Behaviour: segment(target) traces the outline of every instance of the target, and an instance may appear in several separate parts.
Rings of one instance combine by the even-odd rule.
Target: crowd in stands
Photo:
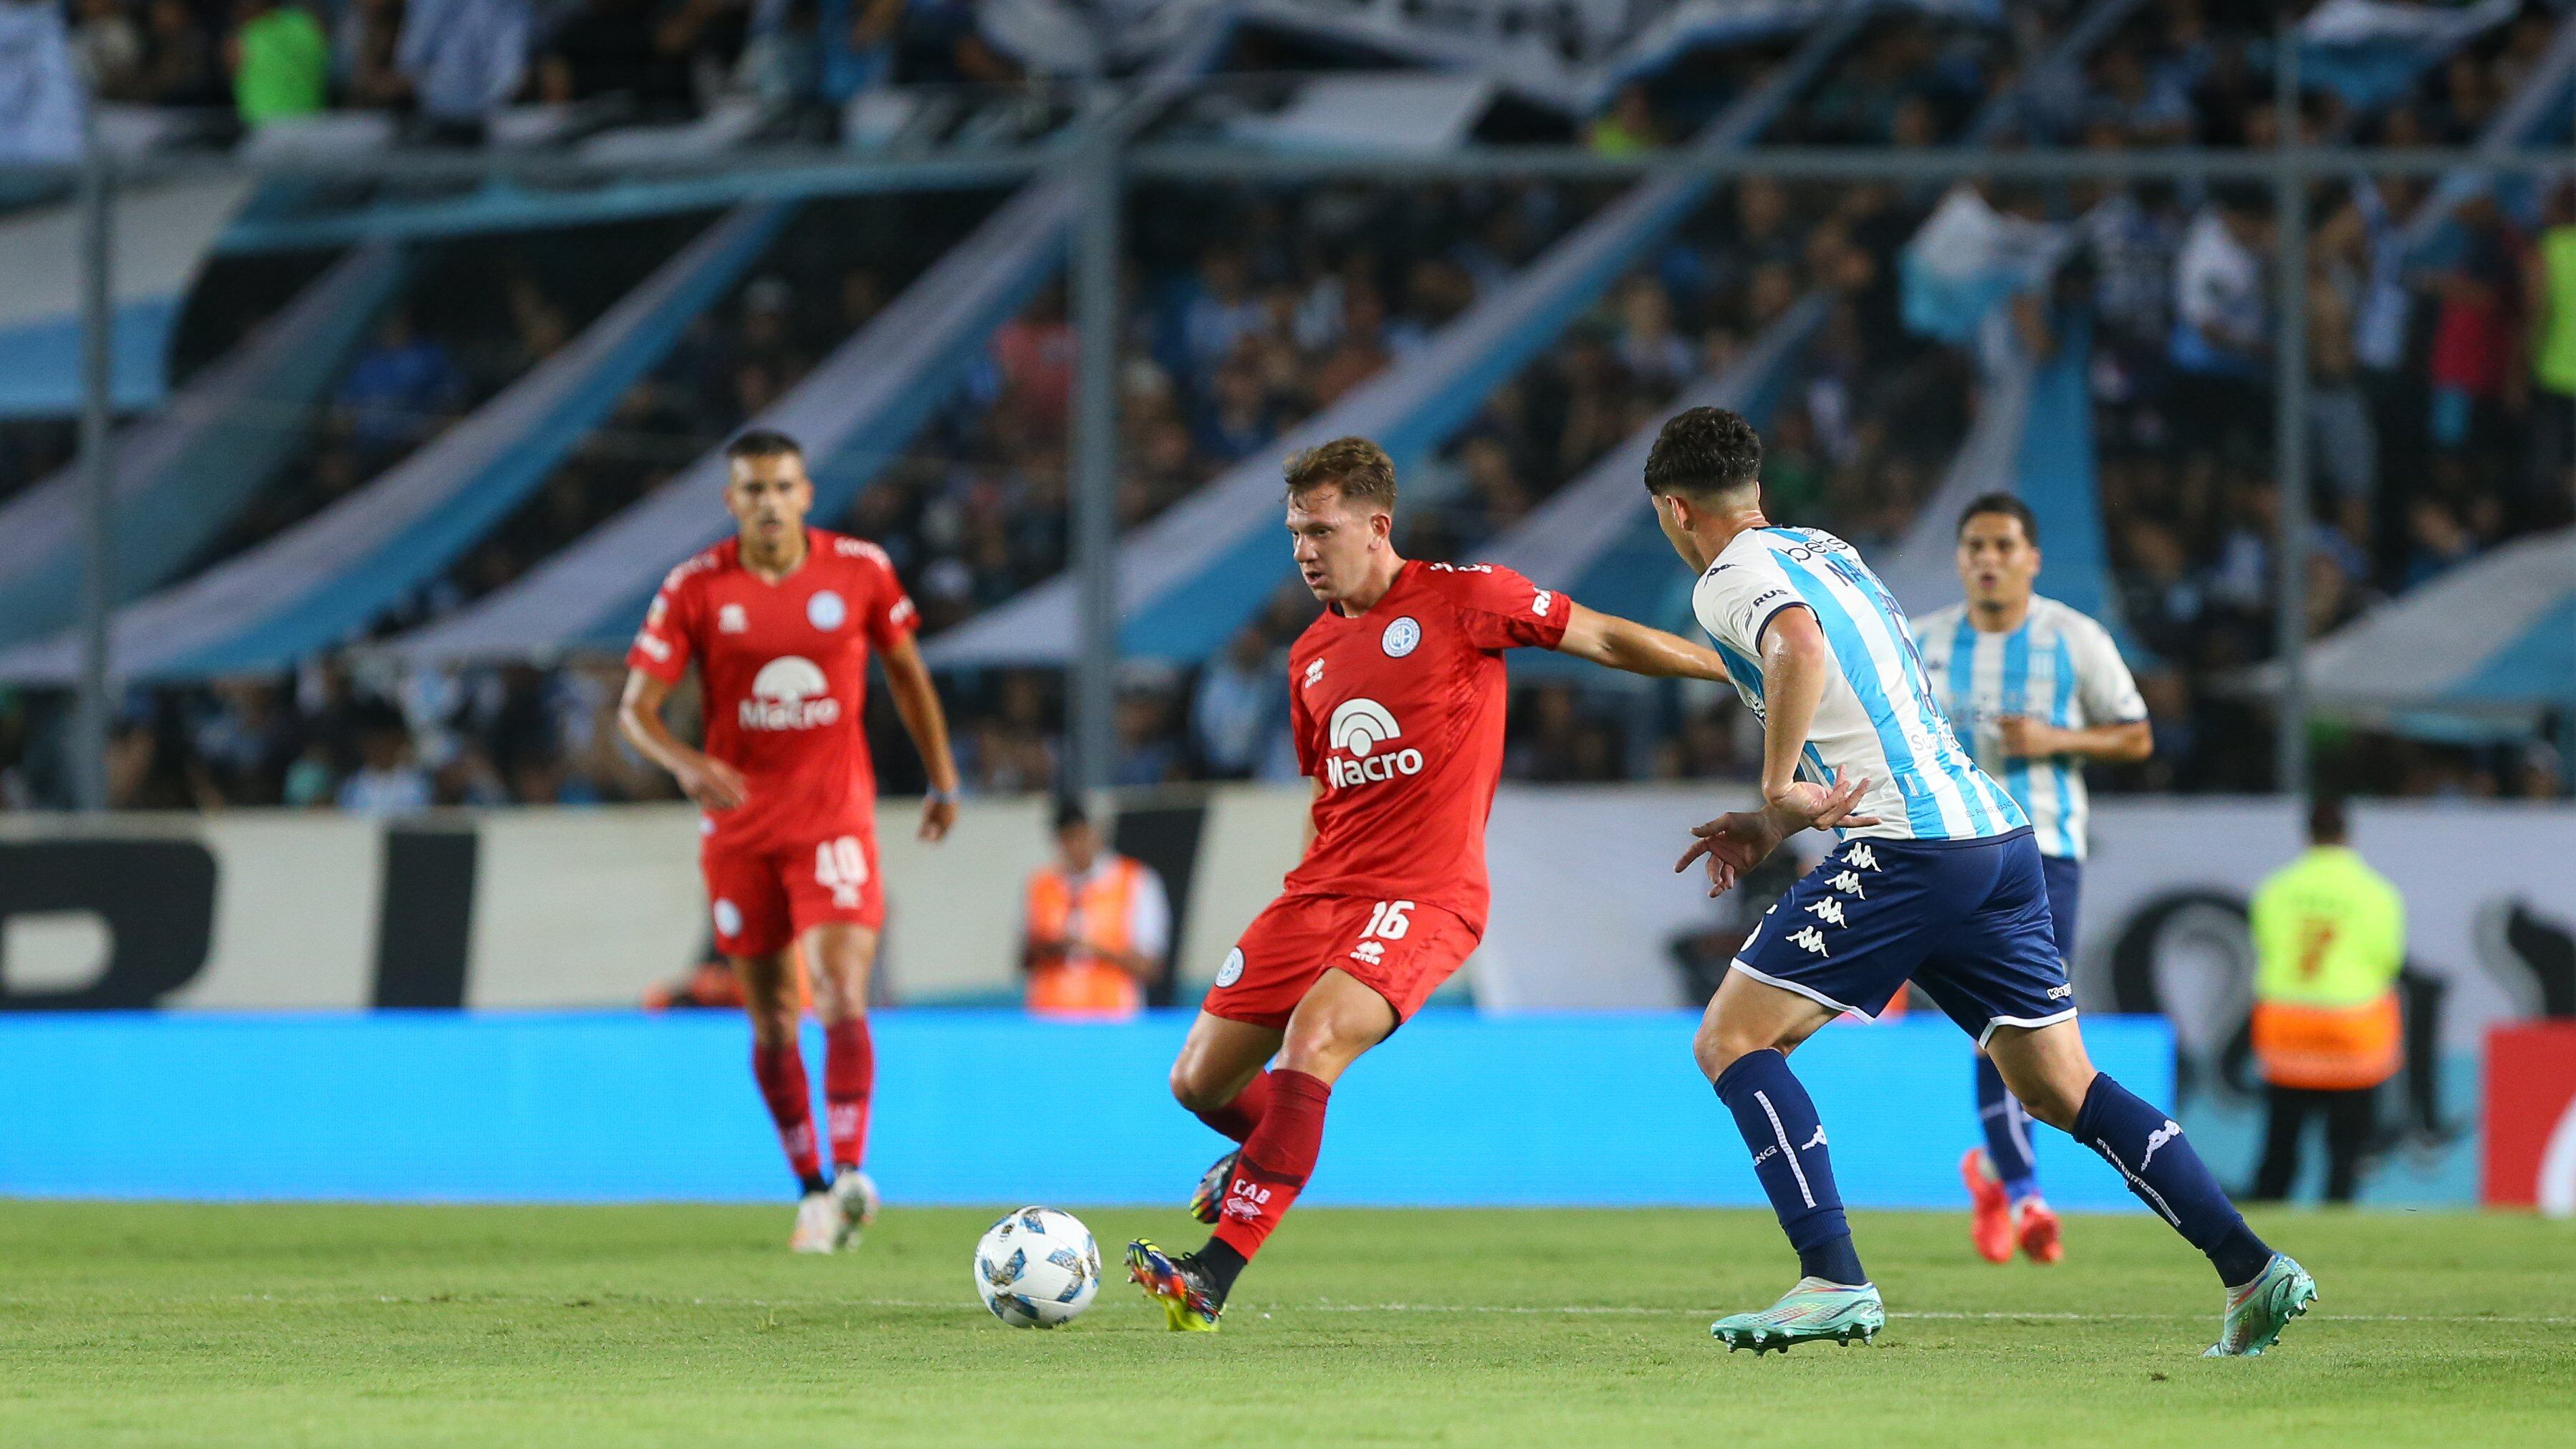
[[[74,59],[94,94],[111,103],[230,111],[248,131],[331,109],[388,112],[406,118],[418,140],[475,142],[496,110],[515,104],[601,104],[622,120],[685,120],[732,101],[759,102],[785,119],[813,118],[881,79],[920,84],[1007,83],[1019,77],[1018,65],[982,39],[970,0],[566,0],[68,0],[68,20]]]
[[[1906,327],[1899,256],[1939,197],[1914,187],[1749,179],[1725,187],[1408,476],[1407,555],[1467,560],[1811,294],[1828,308],[1765,427],[1772,515],[1883,548],[1911,524],[1977,413],[1982,385],[1973,355]],[[2040,353],[2087,337],[2110,587],[2158,730],[2156,758],[2112,773],[2114,789],[2268,789],[2272,725],[2240,676],[2274,652],[2280,495],[2273,470],[2273,214],[2269,189],[2144,182],[1985,189],[2000,209],[2065,227],[2073,244],[2047,286],[2014,302],[2021,335]],[[2431,192],[2429,180],[2381,176],[2317,187],[2306,298],[2314,539],[2309,626],[2318,635],[2515,537],[2568,522],[2576,488],[2576,264],[2543,259],[2576,239],[2576,191],[2543,185],[2471,199],[2414,254],[2396,240]],[[1616,191],[1526,182],[1449,186],[1192,187],[1137,195],[1120,377],[1119,520],[1133,529],[1425,343]],[[124,804],[414,805],[668,798],[669,784],[623,749],[608,721],[620,673],[613,663],[401,676],[360,657],[309,660],[292,678],[135,695],[117,735],[117,791]],[[1916,19],[1879,27],[1782,119],[1786,140],[1936,146],[1997,105],[2008,136],[2108,151],[2178,142],[2272,144],[2266,7],[2215,0],[2149,0],[2067,91],[2013,84],[2053,33],[2043,24],[2003,33]],[[873,315],[961,224],[952,216],[901,248],[883,227],[863,246],[783,245],[509,522],[387,628],[409,627],[499,587],[722,441]],[[885,544],[935,635],[1064,568],[1074,339],[1061,290],[1048,290],[1000,330],[966,390],[842,517],[821,519]],[[225,545],[237,549],[361,483],[578,329],[618,288],[575,293],[505,268],[480,317],[433,319],[399,308],[348,371],[309,456]],[[1121,681],[1116,782],[1291,777],[1282,659],[1315,606],[1293,587],[1196,669],[1133,668]],[[1729,691],[1676,688],[1612,695],[1547,681],[1516,691],[1507,771],[1534,781],[1748,776],[1759,736]],[[2314,138],[2409,146],[2472,140],[2549,40],[2551,16],[2535,4],[2387,102],[2363,108],[2312,95],[2300,118]],[[1055,671],[988,668],[946,678],[970,789],[1008,793],[1061,782],[1065,688]],[[2563,773],[2545,744],[2451,745],[2360,735],[2320,739],[2354,787],[2465,794],[2554,793]],[[1622,95],[1591,135],[1604,150],[1667,145],[1691,124],[1644,85]],[[41,709],[0,696],[0,802],[30,795]],[[23,478],[68,456],[67,431],[0,430],[0,463]],[[869,723],[889,790],[919,783],[890,711],[873,699]],[[570,53],[537,64],[535,85],[588,86]],[[722,32],[722,0],[694,0],[691,35]],[[651,46],[624,51],[630,81],[659,63]],[[399,38],[399,0],[362,11]],[[2075,6],[2012,7],[2060,25]],[[585,21],[630,13],[596,0]],[[676,9],[650,35],[682,33]]]

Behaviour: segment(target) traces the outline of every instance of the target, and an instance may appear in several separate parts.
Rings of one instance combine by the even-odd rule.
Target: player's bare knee
[[[1755,1051],[1778,1050],[1785,1055],[1791,1044],[1778,1040],[1776,1033],[1712,1017],[1703,1020],[1693,1040],[1694,1059],[1712,1083],[1738,1059]]]
[[[1170,1089],[1176,1101],[1185,1109],[1195,1113],[1218,1111],[1226,1106],[1232,1095],[1225,1090],[1225,1084],[1215,1081],[1212,1073],[1186,1055],[1174,1063],[1169,1079]]]
[[[1361,1024],[1329,1018],[1319,1021],[1293,1021],[1281,1051],[1280,1065],[1287,1069],[1331,1080],[1380,1038],[1375,1023]]]

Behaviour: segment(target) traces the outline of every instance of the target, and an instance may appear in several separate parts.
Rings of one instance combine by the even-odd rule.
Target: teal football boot
[[[2320,1295],[2313,1277],[2288,1255],[2275,1253],[2259,1274],[2241,1289],[2229,1290],[2220,1340],[2205,1351],[2204,1357],[2258,1356],[2274,1344],[2291,1319],[2304,1315]]]
[[[1811,1277],[1802,1279],[1769,1309],[1724,1317],[1712,1325],[1711,1333],[1732,1350],[1750,1346],[1758,1355],[1775,1349],[1783,1352],[1800,1342],[1831,1340],[1847,1345],[1856,1338],[1865,1344],[1886,1325],[1880,1293],[1873,1285],[1844,1286]]]

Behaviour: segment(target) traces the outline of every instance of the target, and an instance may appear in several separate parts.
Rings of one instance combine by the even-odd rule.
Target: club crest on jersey
[[[838,592],[823,588],[808,598],[806,613],[810,624],[816,629],[827,632],[837,630],[845,623],[847,616],[846,604]]]
[[[1338,754],[1326,758],[1327,786],[1337,788],[1415,775],[1424,768],[1424,757],[1419,749],[1406,747],[1380,755],[1379,746],[1402,736],[1401,728],[1392,713],[1373,699],[1353,698],[1336,707],[1329,720],[1328,737],[1330,748],[1355,758],[1344,759]]]
[[[762,667],[753,681],[751,695],[740,703],[739,720],[743,729],[767,731],[798,730],[827,726],[839,720],[841,703],[829,693],[827,678],[820,667],[803,657],[790,655],[774,659]]]
[[[1384,653],[1391,658],[1403,658],[1415,651],[1422,639],[1421,625],[1412,616],[1400,616],[1389,624],[1383,633],[1381,642]]]
[[[717,615],[717,628],[720,633],[739,634],[748,632],[747,613],[743,605],[736,603],[727,603],[720,606]]]
[[[1230,950],[1215,977],[1214,985],[1219,988],[1229,987],[1241,978],[1245,967],[1245,957],[1239,946]]]

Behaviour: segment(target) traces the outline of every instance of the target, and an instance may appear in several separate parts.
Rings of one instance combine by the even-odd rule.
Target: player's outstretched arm
[[[907,632],[883,649],[882,658],[893,702],[924,763],[931,789],[925,799],[919,837],[934,843],[943,838],[955,821],[959,782],[942,705],[915,639]]]
[[[2080,728],[2057,727],[2030,716],[2008,716],[1997,721],[2004,755],[2011,758],[2075,755],[2108,763],[2127,763],[2147,759],[2153,752],[2152,725],[2143,720]]]
[[[1572,604],[1567,627],[1556,649],[1561,652],[1629,673],[1652,677],[1685,677],[1725,683],[1729,678],[1722,660],[1715,652],[1667,632],[1576,604]]]
[[[747,783],[733,767],[686,745],[670,733],[661,712],[672,685],[641,670],[630,670],[617,715],[622,734],[647,758],[671,773],[687,797],[704,809],[716,812],[736,808],[748,797]]]

